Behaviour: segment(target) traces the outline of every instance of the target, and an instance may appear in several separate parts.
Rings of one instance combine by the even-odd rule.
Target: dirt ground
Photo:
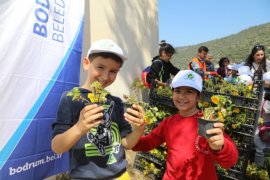
[[[135,158],[136,152],[130,150],[126,150],[126,158],[128,162],[128,166],[127,169],[128,173],[130,176],[131,180],[151,180],[151,179],[147,177],[140,171],[134,168],[133,166]],[[70,180],[69,174],[67,173],[61,173],[57,175],[56,176],[45,179],[46,180]]]
[[[143,174],[143,173],[133,167],[135,156],[136,153],[130,150],[126,150],[126,158],[128,162],[128,169],[127,169],[129,174],[131,178],[131,180],[150,180],[150,178],[149,178],[144,175]]]

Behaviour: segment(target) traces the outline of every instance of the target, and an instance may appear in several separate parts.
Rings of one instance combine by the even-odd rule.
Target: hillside
[[[233,62],[237,63],[245,60],[254,45],[259,44],[266,46],[266,56],[269,57],[270,55],[270,23],[261,25],[252,27],[235,34],[222,38],[202,43],[195,45],[176,48],[176,53],[171,60],[173,64],[182,69],[187,69],[187,64],[193,57],[197,55],[197,51],[199,47],[203,45],[208,47],[210,51],[209,51],[213,56],[213,62],[217,65],[220,58],[226,56]]]

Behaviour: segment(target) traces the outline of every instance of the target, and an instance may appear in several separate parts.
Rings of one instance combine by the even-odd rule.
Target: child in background
[[[224,80],[228,82],[233,84],[237,84],[239,80],[238,75],[238,68],[241,67],[237,64],[229,64],[228,67],[228,77],[225,77]]]
[[[136,151],[149,151],[157,147],[165,142],[168,150],[168,154],[166,160],[166,169],[163,178],[165,180],[193,180],[197,179],[206,180],[217,180],[217,176],[215,166],[215,164],[219,164],[224,168],[229,168],[237,162],[238,156],[237,148],[232,140],[223,132],[224,124],[222,123],[215,123],[213,128],[207,131],[207,134],[211,134],[215,135],[207,139],[198,135],[198,119],[201,115],[201,113],[197,107],[197,101],[199,100],[202,89],[202,79],[200,75],[191,70],[182,70],[174,77],[171,85],[173,93],[173,101],[180,113],[169,117],[160,122],[160,124],[148,135],[141,137],[139,141],[133,149]]]
[[[144,130],[144,123],[143,119],[144,113],[142,106],[134,105],[124,114],[123,104],[120,98],[110,95],[106,96],[107,102],[110,106],[108,111],[103,112],[103,107],[96,104],[86,105],[81,101],[73,101],[66,91],[61,98],[56,121],[53,126],[52,150],[56,153],[62,153],[69,151],[70,175],[72,179],[130,179],[126,171],[127,162],[125,158],[125,153],[124,148],[131,149],[138,141]],[[94,42],[88,52],[88,56],[83,59],[83,68],[87,71],[88,76],[85,82],[79,89],[80,95],[87,99],[91,90],[90,85],[97,80],[101,84],[103,88],[107,87],[113,83],[123,63],[126,59],[121,48],[111,40],[104,39]],[[133,123],[133,129],[130,125],[126,120]]]
[[[222,77],[224,78],[228,76],[228,67],[227,67],[230,63],[230,62],[229,58],[225,57],[222,57],[219,61],[219,68],[217,69],[217,73]]]
[[[174,66],[170,61],[175,52],[175,50],[171,44],[165,42],[167,41],[163,40],[162,40],[159,45],[160,46],[159,51],[159,55],[154,57],[152,60],[152,65],[151,65],[149,73],[148,73],[146,78],[147,82],[151,84],[154,80],[158,85],[162,86],[165,86],[169,84],[170,84],[171,76],[172,75],[176,75],[179,71],[180,69]]]

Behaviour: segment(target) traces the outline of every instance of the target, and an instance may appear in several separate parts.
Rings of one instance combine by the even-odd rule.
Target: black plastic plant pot
[[[105,113],[109,108],[110,106],[111,105],[106,103],[106,102],[89,102],[84,105],[86,105],[97,104],[99,106],[103,106],[104,110],[103,111],[103,119],[102,117],[103,121],[105,118],[106,120]]]
[[[124,114],[127,110],[127,109],[132,107],[132,104],[128,103],[123,103],[124,107]]]
[[[200,136],[202,136],[206,138],[209,138],[215,135],[216,134],[207,134],[206,131],[210,129],[214,128],[214,123],[220,122],[217,120],[207,120],[200,118],[199,119],[198,128],[198,132]]]
[[[128,113],[127,110],[129,108],[137,110],[131,106],[134,104],[127,103],[123,103],[124,105],[124,113],[127,113],[131,115],[133,114]]]

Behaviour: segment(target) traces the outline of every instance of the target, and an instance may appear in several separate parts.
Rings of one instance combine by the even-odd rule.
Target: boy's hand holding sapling
[[[67,95],[67,96],[71,96],[73,101],[80,101],[84,102],[86,106],[83,109],[80,113],[80,116],[77,125],[81,132],[86,133],[92,128],[97,126],[102,123],[104,113],[102,112],[107,108],[110,106],[106,104],[107,98],[105,97],[109,94],[102,86],[98,81],[96,81],[92,83],[90,87],[91,91],[92,92],[88,93],[88,98],[83,97],[78,89],[78,87],[73,88]]]

